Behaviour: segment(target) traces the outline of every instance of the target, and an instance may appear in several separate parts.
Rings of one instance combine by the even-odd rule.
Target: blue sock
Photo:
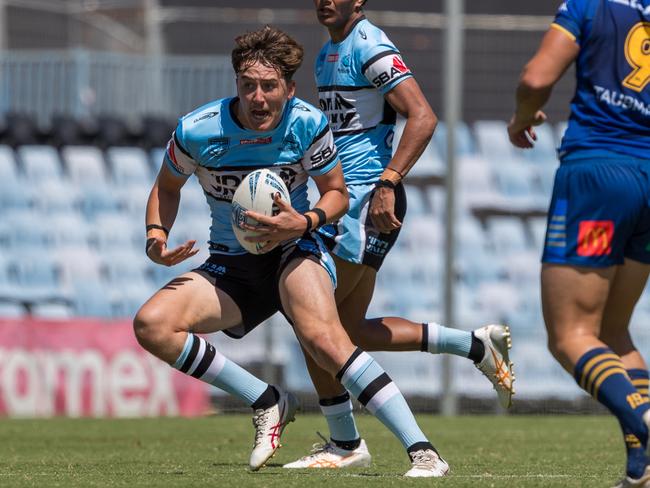
[[[464,357],[469,357],[472,345],[472,332],[445,327],[439,324],[433,322],[426,324],[425,330],[427,331],[427,350],[432,353],[437,354],[444,353],[448,353]]]
[[[646,445],[648,440],[648,429],[643,419],[643,415],[650,409],[650,403],[647,397],[643,397],[632,384],[621,360],[610,348],[595,348],[585,353],[578,361],[575,367],[574,376],[579,385],[594,398],[609,409],[611,413],[617,417],[625,436],[627,447],[629,438],[634,454],[638,448]],[[640,478],[643,474],[646,465],[645,458],[642,462],[634,455],[632,459],[628,458],[627,473],[631,478]],[[631,441],[633,435],[636,439],[636,443]]]
[[[627,453],[627,472],[638,473],[643,472],[649,460],[646,455],[644,447],[638,438],[631,431],[621,424],[621,428],[623,432]],[[647,370],[643,369],[628,369],[627,372],[632,384],[643,398],[648,398],[648,388],[650,381],[650,376]]]
[[[268,384],[260,380],[233,362],[226,358],[204,339],[189,332],[183,350],[173,366],[180,371],[219,388],[231,394],[245,402],[248,406],[252,406],[269,388]]]
[[[419,427],[410,409],[400,391],[381,367],[370,355],[357,348],[336,376],[346,389],[354,396],[387,427],[389,428],[407,450],[414,446],[422,447],[427,446],[433,448]]]
[[[345,394],[329,399],[320,399],[319,402],[321,410],[327,421],[330,432],[330,439],[339,447],[349,450],[356,449],[360,442],[360,435],[357,429],[353,413],[353,406],[348,392],[343,393]]]

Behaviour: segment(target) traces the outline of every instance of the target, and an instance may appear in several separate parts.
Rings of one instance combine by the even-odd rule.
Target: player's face
[[[295,95],[295,81],[287,82],[276,69],[257,62],[239,73],[237,79],[237,89],[239,100],[236,112],[240,122],[245,128],[257,131],[268,131],[274,129],[280,122],[286,102]]]
[[[345,29],[348,25],[356,16],[360,15],[360,9],[364,0],[314,0],[315,5],[319,22],[330,30],[338,30]]]

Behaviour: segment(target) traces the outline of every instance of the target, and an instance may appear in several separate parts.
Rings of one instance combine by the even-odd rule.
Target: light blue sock
[[[383,369],[371,356],[361,350],[357,349],[336,376],[346,389],[354,396],[389,429],[400,441],[406,449],[414,445],[431,445],[420,429],[410,409],[400,391]]]
[[[357,429],[353,413],[353,407],[349,395],[346,391],[345,394],[329,399],[320,399],[319,402],[321,410],[327,421],[330,432],[330,438],[334,441],[346,442],[353,441],[360,439],[360,435]]]
[[[433,322],[427,324],[426,330],[428,337],[426,341],[428,345],[428,351],[435,354],[446,353],[457,355],[467,358],[469,356],[472,344],[472,333],[470,332],[446,327]]]
[[[231,394],[240,399],[250,406],[266,391],[269,385],[251,374],[218,352],[215,347],[204,339],[189,332],[183,350],[173,366],[180,371],[219,388]]]

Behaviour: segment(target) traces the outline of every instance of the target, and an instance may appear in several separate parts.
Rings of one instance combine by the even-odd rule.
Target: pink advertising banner
[[[193,416],[204,414],[209,406],[209,393],[204,383],[180,373],[142,349],[135,339],[131,323],[127,321],[103,321],[91,319],[78,319],[66,321],[24,320],[8,320],[0,319],[0,416],[29,417],[69,416],[112,417]]]

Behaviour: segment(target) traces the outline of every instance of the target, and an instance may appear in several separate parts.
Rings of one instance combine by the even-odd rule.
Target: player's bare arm
[[[415,79],[411,78],[402,82],[384,96],[386,100],[396,112],[406,118],[406,123],[403,134],[393,157],[379,179],[396,185],[403,179],[424,151],[429,142],[437,124],[437,118],[427,101]],[[392,188],[388,185],[378,187],[374,193],[369,210],[374,225],[381,232],[389,232],[400,227],[402,223],[395,217],[395,196]]]
[[[579,45],[563,31],[551,27],[545,35],[536,54],[523,69],[516,95],[517,107],[508,127],[508,132],[511,143],[517,147],[524,148],[532,148],[536,137],[533,127],[540,125],[546,121],[546,115],[541,109],[547,102],[551,94],[553,87],[576,58],[579,52]]]
[[[289,239],[299,237],[307,231],[313,231],[319,220],[318,213],[310,210],[302,214],[298,212],[278,195],[274,198],[279,210],[277,215],[270,217],[251,211],[246,211],[246,215],[256,220],[261,225],[251,226],[245,223],[244,228],[257,231],[258,235],[245,238],[251,242],[261,242],[270,241],[263,248],[272,248],[279,243]],[[322,210],[325,214],[325,222],[330,222],[338,219],[347,212],[349,200],[347,188],[345,184],[340,162],[334,168],[325,174],[313,177],[321,196],[314,208]]]
[[[190,240],[171,250],[167,249],[167,235],[175,220],[180,202],[180,192],[187,179],[176,176],[168,169],[166,165],[162,165],[159,173],[150,193],[146,209],[147,239],[147,255],[153,261],[164,266],[173,266],[195,255],[200,249],[193,249],[196,241]]]

